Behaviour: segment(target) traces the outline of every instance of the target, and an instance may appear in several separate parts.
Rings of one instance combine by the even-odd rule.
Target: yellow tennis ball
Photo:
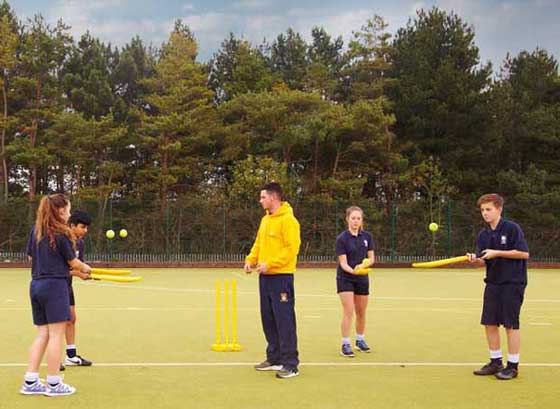
[[[128,233],[126,229],[121,229],[119,233],[119,236],[122,238],[126,238],[128,235]]]
[[[437,231],[439,227],[437,223],[433,222],[429,224],[429,229],[431,232],[435,232]]]
[[[115,237],[115,233],[112,229],[106,231],[106,237],[109,239],[113,239]]]

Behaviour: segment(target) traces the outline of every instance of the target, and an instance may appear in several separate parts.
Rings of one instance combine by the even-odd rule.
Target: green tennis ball
[[[112,229],[106,231],[106,237],[109,239],[113,239],[115,237],[115,233]]]
[[[121,229],[119,233],[119,236],[122,238],[126,238],[128,235],[128,233],[126,229]]]
[[[431,232],[435,232],[437,231],[439,227],[437,223],[433,222],[429,224],[429,229]]]

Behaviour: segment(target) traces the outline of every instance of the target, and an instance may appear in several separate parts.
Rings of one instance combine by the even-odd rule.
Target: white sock
[[[76,345],[74,344],[70,344],[72,345],[67,345],[66,350],[72,349],[76,349]]]
[[[356,340],[361,340],[361,341],[365,340],[365,335],[363,334],[356,334]]]
[[[347,345],[351,345],[351,340],[352,339],[343,337],[342,339],[342,343]]]
[[[28,382],[33,382],[38,380],[39,378],[39,373],[37,372],[26,372],[25,375],[24,380]]]
[[[500,350],[489,350],[490,354],[490,358],[493,359],[497,359],[502,358],[502,351]]]
[[[50,385],[56,385],[61,382],[61,377],[58,375],[53,376],[47,375],[47,383]]]
[[[508,362],[515,363],[519,363],[519,354],[508,354]]]

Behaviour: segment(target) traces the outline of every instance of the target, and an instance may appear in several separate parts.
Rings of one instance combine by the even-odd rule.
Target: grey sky
[[[158,1],[136,0],[11,0],[10,3],[22,20],[40,12],[52,24],[59,18],[72,27],[72,33],[77,37],[87,30],[104,41],[119,45],[125,44],[137,33],[145,42],[158,45],[166,39],[176,19],[180,18],[192,28],[199,42],[201,61],[210,58],[230,31],[258,45],[264,38],[271,40],[290,27],[309,37],[312,26],[322,26],[333,36],[342,35],[346,43],[353,31],[357,30],[375,13],[387,19],[391,33],[405,25],[408,19],[414,16],[417,9],[435,6],[459,14],[464,21],[474,26],[476,34],[476,43],[481,51],[482,61],[492,61],[495,69],[500,66],[507,53],[516,54],[522,50],[532,50],[538,47],[546,49],[558,59],[560,55],[560,0],[395,0],[391,1],[361,0],[334,1],[330,0],[286,0],[282,1],[262,0],[174,0]]]

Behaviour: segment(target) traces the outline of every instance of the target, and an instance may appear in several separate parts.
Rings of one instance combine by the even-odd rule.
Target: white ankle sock
[[[29,382],[33,382],[38,380],[39,378],[39,373],[37,372],[26,372],[25,375],[24,380]]]
[[[508,354],[508,362],[515,363],[519,363],[519,354]]]
[[[56,385],[61,382],[61,377],[58,375],[53,376],[47,375],[47,383],[50,385]]]
[[[502,351],[500,350],[489,350],[491,360],[492,359],[497,359],[502,358]]]

